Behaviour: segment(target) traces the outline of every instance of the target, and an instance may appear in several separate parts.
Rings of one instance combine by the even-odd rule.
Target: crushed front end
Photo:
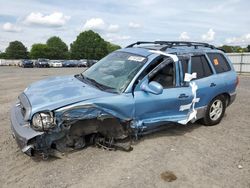
[[[36,154],[40,155],[44,158],[46,158],[50,155],[58,155],[58,152],[63,153],[77,149],[80,149],[92,144],[108,149],[121,149],[129,152],[132,148],[130,142],[127,138],[131,135],[130,122],[129,120],[122,120],[106,112],[102,108],[95,105],[91,105],[75,106],[66,110],[61,110],[37,112],[31,116],[31,106],[27,97],[22,93],[19,97],[19,101],[11,108],[11,127],[13,135],[22,151],[29,156],[33,156]]]
[[[24,111],[23,107],[18,101],[11,109],[11,128],[13,136],[16,140],[18,145],[24,153],[25,153],[30,156],[34,155],[35,143],[31,142],[38,136],[42,136],[44,133],[33,130],[30,126],[30,122],[24,120],[24,115],[23,111]]]
[[[50,131],[48,126],[46,127],[43,122],[41,122],[44,126],[41,127],[41,129],[32,125],[32,122],[29,117],[31,112],[31,106],[28,99],[25,95],[23,92],[18,98],[20,98],[19,99],[15,105],[11,107],[11,126],[12,134],[15,139],[16,140],[18,145],[24,153],[32,157],[35,153],[39,153],[45,156],[49,152],[51,145],[53,141],[54,140],[58,139],[63,136],[63,135],[59,133],[55,134],[55,133]],[[33,117],[33,119],[38,115],[43,115],[43,113],[36,113]]]

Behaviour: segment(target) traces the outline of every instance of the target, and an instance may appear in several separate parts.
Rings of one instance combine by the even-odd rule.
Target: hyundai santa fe
[[[86,70],[76,75],[53,77],[36,82],[30,85],[20,94],[16,103],[11,110],[11,127],[15,138],[22,151],[31,156],[38,153],[46,157],[58,151],[62,153],[71,150],[83,148],[90,144],[95,144],[107,148],[120,148],[126,150],[131,150],[130,142],[124,141],[159,130],[171,123],[183,125],[199,120],[205,125],[211,126],[220,123],[227,107],[235,101],[238,78],[230,61],[224,52],[207,43],[172,41],[156,41],[154,42],[136,42],[124,48],[111,53]]]

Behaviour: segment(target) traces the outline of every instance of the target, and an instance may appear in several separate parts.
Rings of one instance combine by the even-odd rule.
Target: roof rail
[[[136,42],[131,44],[126,47],[126,48],[130,48],[134,46],[134,45],[147,44],[157,44],[155,40],[155,42],[143,41],[138,41]]]
[[[134,45],[149,44],[153,44],[164,45],[160,50],[164,51],[165,50],[168,48],[170,48],[176,46],[189,46],[187,47],[193,46],[197,49],[199,47],[205,47],[213,49],[217,49],[216,47],[207,43],[197,42],[178,41],[151,41],[153,42],[145,41],[139,41],[134,43],[133,43],[127,46],[126,48],[130,48],[136,46]]]

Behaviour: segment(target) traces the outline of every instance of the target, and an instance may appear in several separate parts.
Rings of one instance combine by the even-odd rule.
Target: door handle
[[[183,99],[184,98],[188,98],[188,95],[184,94],[183,92],[182,94],[180,94],[178,98]]]
[[[217,85],[215,83],[211,83],[210,86],[211,87],[215,87]]]

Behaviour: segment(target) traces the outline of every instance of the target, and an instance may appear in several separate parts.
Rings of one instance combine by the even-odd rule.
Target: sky
[[[250,17],[248,12],[250,7],[250,0],[211,0],[207,1],[195,0],[113,0],[73,0],[69,1],[63,0],[0,0],[0,51],[4,51],[10,42],[16,40],[20,40],[29,50],[34,43],[46,43],[47,39],[53,36],[58,36],[68,45],[74,41],[80,32],[91,29],[98,33],[106,40],[124,47],[129,44],[138,41],[173,40],[207,42],[219,46],[223,44],[245,46],[250,43]]]

